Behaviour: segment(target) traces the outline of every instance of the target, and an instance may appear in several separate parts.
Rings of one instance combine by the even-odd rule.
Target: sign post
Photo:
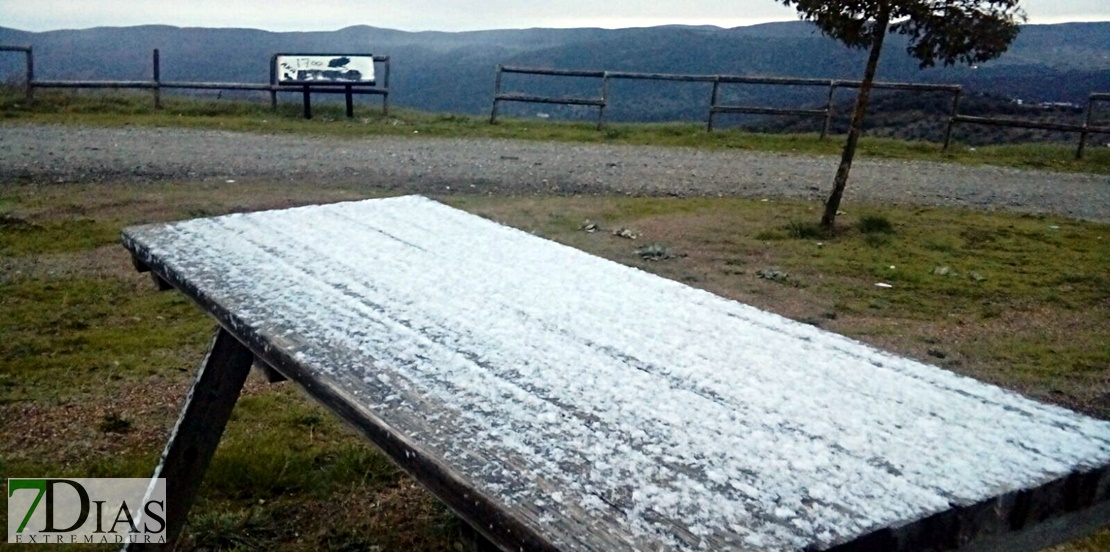
[[[311,119],[311,92],[314,88],[322,91],[341,92],[345,94],[347,118],[353,117],[353,95],[355,86],[373,87],[375,82],[374,57],[370,54],[276,54],[274,58],[272,70],[275,86],[298,86],[302,88],[305,119]]]

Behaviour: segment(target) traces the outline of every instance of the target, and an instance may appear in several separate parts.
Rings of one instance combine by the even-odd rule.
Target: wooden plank
[[[961,85],[926,84],[914,83],[874,82],[873,89],[897,90],[912,91],[932,91],[957,92],[962,90]],[[863,84],[859,81],[834,81],[835,86],[846,88],[860,88]]]
[[[26,61],[25,85],[26,87],[26,100],[28,105],[32,105],[34,100],[34,88],[33,84],[35,80],[34,61],[33,53],[30,47],[28,47],[25,55]]]
[[[150,268],[146,264],[136,257],[132,255],[131,259],[132,265],[137,272],[141,273],[145,273],[150,272]]]
[[[166,549],[172,549],[185,524],[187,516],[203,480],[203,476],[214,453],[251,367],[255,355],[222,327],[217,332],[204,362],[197,374],[170,438],[152,478],[166,478]],[[136,544],[124,549],[131,550],[155,550],[164,547]]]
[[[153,283],[158,291],[168,291],[174,289],[173,286],[157,273],[151,272],[151,278]]]
[[[72,88],[145,89],[159,87],[173,89],[219,90],[300,92],[304,86],[274,86],[266,84],[244,83],[193,82],[185,81],[167,81],[159,83],[143,81],[44,81],[40,80],[33,83],[36,88]],[[323,84],[312,84],[312,93],[339,94],[346,94],[345,85]],[[351,93],[365,95],[381,95],[388,94],[389,90],[385,88],[376,88],[369,85],[353,84]]]
[[[502,550],[598,549],[938,550],[1022,537],[1070,518],[1073,525],[1110,521],[1110,424],[1038,403],[978,382],[531,236],[420,198],[406,197],[247,214],[127,229],[123,241],[136,258],[199,303],[253,351],[362,433]]]
[[[376,88],[377,84],[373,82],[351,82],[333,81],[295,80],[282,81],[276,86],[283,87],[292,87],[296,88],[307,85],[314,88],[338,90],[343,91],[348,85],[354,87],[355,90],[363,90]]]
[[[796,86],[820,86],[825,87],[829,86],[834,82],[830,79],[789,78],[783,77],[768,77],[746,76],[720,75],[720,83],[739,84],[783,85]]]
[[[266,379],[269,383],[277,383],[289,380],[285,376],[263,360],[256,356],[255,359],[254,368],[260,372]]]
[[[155,109],[162,109],[161,96],[161,74],[160,51],[157,49],[153,49],[153,79],[155,83],[154,92],[154,105]]]
[[[345,87],[332,85],[311,85],[312,94],[347,94]],[[390,91],[386,88],[371,88],[361,87],[356,85],[352,88],[351,93],[357,95],[388,95]],[[272,89],[279,92],[295,92],[299,93],[303,90],[303,86],[297,86],[293,87],[287,86],[277,86]]]
[[[369,410],[356,396],[336,385],[333,379],[303,364],[294,352],[283,350],[238,315],[226,308],[203,290],[173,271],[133,234],[125,233],[123,243],[144,265],[171,282],[210,313],[224,330],[232,329],[256,358],[298,384],[315,400],[361,433],[389,457],[396,465],[419,481],[480,534],[506,552],[521,550],[543,552],[559,550],[533,529],[505,512],[493,499],[471,485],[441,460],[427,454],[407,436],[397,432],[376,413]],[[187,506],[181,515],[187,515]]]
[[[862,82],[826,79],[740,75],[712,75],[653,73],[614,71],[585,71],[522,67],[501,67],[500,72],[552,76],[585,77],[646,80],[689,82],[719,82],[733,84],[750,84],[796,86],[832,86],[851,88],[859,88]],[[942,91],[953,92],[963,89],[958,85],[890,82],[878,81],[873,86],[877,89],[920,91]]]
[[[162,81],[161,88],[180,89],[217,90],[260,91],[270,91],[273,87],[268,84],[244,83],[227,82],[229,83],[207,82],[169,81]]]
[[[506,66],[501,68],[502,72],[507,73],[528,74],[544,76],[561,76],[576,77],[603,78],[607,72],[603,71],[591,71],[569,70],[537,68],[516,67]]]
[[[826,110],[800,109],[789,109],[746,106],[718,106],[711,108],[714,113],[736,114],[753,114],[776,115],[802,115],[823,116],[827,114]]]
[[[1046,122],[1004,118],[990,118],[960,115],[954,117],[955,122],[963,123],[1033,129],[1042,130],[1051,130],[1067,132],[1084,132],[1094,134],[1110,133],[1110,127],[1102,127],[1096,126],[1088,127],[1081,125]]]
[[[600,106],[604,106],[606,102],[602,99],[563,97],[549,97],[518,94],[501,94],[494,98],[498,101],[508,101],[551,104],[572,105]]]
[[[605,73],[608,77],[614,79],[637,80],[676,81],[677,82],[704,82],[711,83],[716,81],[717,77],[713,75],[674,74],[627,72],[615,71]]]
[[[36,80],[33,87],[40,88],[80,88],[103,89],[153,89],[158,85],[152,81],[52,81]]]

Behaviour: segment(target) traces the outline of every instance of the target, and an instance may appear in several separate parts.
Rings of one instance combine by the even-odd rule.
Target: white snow
[[[883,352],[843,337],[562,246],[416,196],[236,215],[130,229],[128,233],[191,284],[304,364],[330,376],[390,427],[411,433],[421,455],[446,461],[479,491],[509,506],[529,506],[538,514],[527,521],[561,544],[590,547],[590,536],[575,528],[605,526],[634,547],[794,549],[837,542],[884,527],[1110,463],[1110,425],[930,366]]]

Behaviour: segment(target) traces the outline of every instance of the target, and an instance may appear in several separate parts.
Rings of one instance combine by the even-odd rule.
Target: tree
[[[868,48],[870,52],[854,109],[847,139],[831,193],[826,203],[821,225],[829,230],[833,227],[853,161],[884,41],[886,34],[899,34],[908,38],[907,52],[919,61],[922,68],[935,66],[938,61],[947,66],[958,63],[975,64],[996,58],[1006,51],[1018,32],[1020,22],[1025,22],[1025,12],[1018,6],[1019,0],[777,0],[788,6],[795,6],[801,18],[815,23],[823,33],[853,48]]]

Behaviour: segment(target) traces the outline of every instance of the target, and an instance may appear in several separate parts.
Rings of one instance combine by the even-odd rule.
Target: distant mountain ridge
[[[0,27],[0,44],[34,46],[37,78],[45,79],[150,79],[151,49],[160,48],[163,80],[267,82],[269,57],[276,52],[368,52],[392,57],[392,104],[439,112],[479,113],[488,111],[497,64],[577,69],[709,74],[728,74],[859,79],[865,55],[821,35],[812,24],[800,21],[731,28],[676,26],[608,30],[594,28],[501,30],[462,32],[408,32],[358,25],[330,32],[272,32],[250,29],[181,28],[166,25],[55,31],[33,33]],[[1110,91],[1110,22],[1024,26],[1015,44],[1002,58],[976,68],[958,67],[922,70],[905,52],[904,42],[893,36],[879,71],[880,80],[955,83],[974,91],[1035,101],[1082,102],[1091,91]],[[707,86],[622,81],[611,89],[611,117],[629,120],[665,120],[702,118],[708,99]],[[738,86],[725,89],[726,102],[794,105],[820,103],[823,91]],[[514,76],[506,79],[506,87],[518,91],[551,94],[598,95],[598,82]],[[9,80],[19,74],[21,60],[15,55],[0,56],[0,77]],[[534,114],[536,106],[515,106],[516,114]]]

